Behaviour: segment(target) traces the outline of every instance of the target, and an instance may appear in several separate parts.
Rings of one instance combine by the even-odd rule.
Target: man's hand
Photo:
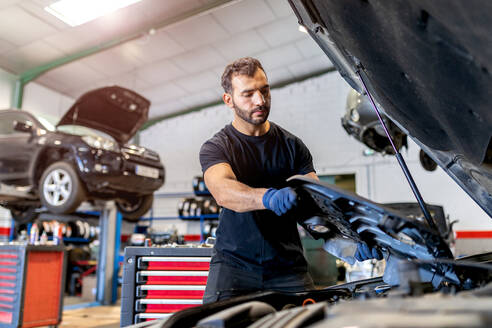
[[[384,259],[383,258],[382,254],[378,249],[374,248],[370,249],[365,243],[358,243],[356,253],[355,251],[354,257],[359,261],[363,261],[375,258],[375,259],[380,260]]]
[[[286,187],[279,190],[272,188],[268,189],[263,196],[262,201],[265,208],[273,211],[279,216],[284,214],[294,206],[297,204],[297,195],[293,189],[289,187]]]

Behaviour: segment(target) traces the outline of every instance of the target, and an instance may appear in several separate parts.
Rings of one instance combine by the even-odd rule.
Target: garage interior
[[[394,156],[377,152],[347,134],[341,123],[351,88],[318,45],[302,27],[287,0],[183,0],[65,1],[83,6],[71,8],[76,17],[63,21],[56,0],[0,0],[0,109],[26,111],[55,125],[81,96],[98,88],[119,86],[139,94],[150,102],[147,119],[127,142],[156,152],[165,172],[164,183],[153,194],[153,203],[145,214],[129,220],[119,211],[114,199],[84,201],[72,214],[55,214],[43,207],[36,208],[36,218],[29,222],[15,222],[9,209],[0,206],[0,252],[18,252],[26,268],[34,253],[40,262],[38,270],[51,270],[60,274],[50,298],[61,300],[49,308],[56,314],[53,320],[44,322],[39,326],[76,327],[122,327],[153,319],[165,318],[176,311],[201,304],[201,298],[191,299],[156,315],[134,309],[135,302],[147,306],[144,289],[128,292],[139,282],[138,267],[152,264],[151,256],[196,258],[197,272],[206,272],[212,246],[206,239],[215,236],[221,210],[205,186],[198,155],[202,144],[232,120],[232,112],[223,104],[220,78],[226,65],[241,57],[250,56],[261,60],[271,87],[272,106],[269,119],[301,138],[311,152],[315,169],[321,181],[332,184],[378,203],[415,203],[415,198]],[[401,152],[426,202],[443,207],[444,217],[453,229],[452,250],[457,257],[492,251],[492,220],[439,166],[433,171],[425,170],[420,159],[420,147],[408,137],[408,145]],[[318,288],[356,279],[373,277],[383,271],[378,261],[351,266],[326,253],[320,240],[315,240],[298,227],[311,273]],[[28,318],[28,305],[21,302],[16,307],[11,322]],[[121,2],[121,8],[106,9],[106,13],[100,14],[89,4]],[[18,285],[22,295],[37,292],[39,282],[30,293],[26,278],[19,278]],[[123,279],[125,269],[135,275],[130,284]],[[3,162],[0,154],[0,179],[4,179]],[[121,300],[125,293],[132,293],[131,300]],[[0,196],[6,187],[0,183]]]

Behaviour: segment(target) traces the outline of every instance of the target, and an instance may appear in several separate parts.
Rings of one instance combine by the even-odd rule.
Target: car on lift
[[[383,114],[432,158],[488,215],[492,217],[492,119],[491,102],[492,38],[490,32],[492,25],[492,1],[448,1],[368,0],[347,1],[331,0],[288,0],[300,23],[325,53],[351,87],[362,94],[371,95]],[[259,292],[180,311],[161,321],[138,325],[138,327],[186,328],[233,327],[265,328],[394,327],[492,327],[492,253],[478,254],[455,259],[445,237],[437,228],[435,220],[426,209],[425,203],[419,201],[423,213],[419,216],[408,216],[403,212],[325,183],[297,175],[288,180],[298,195],[298,205],[292,215],[314,238],[329,241],[333,238],[341,238],[354,244],[361,242],[384,253],[387,265],[383,276],[299,293]],[[399,153],[393,149],[404,171],[409,174]],[[153,300],[149,313],[154,312],[159,300]],[[414,192],[418,191],[407,175]]]
[[[68,214],[76,210],[83,201],[114,200],[118,209],[126,220],[136,221],[151,208],[153,201],[153,193],[163,185],[165,177],[165,171],[158,154],[150,149],[128,143],[138,130],[148,119],[149,101],[133,91],[117,86],[111,86],[90,91],[81,96],[71,107],[55,126],[44,118],[21,110],[0,110],[0,205],[10,210],[13,218],[17,221],[23,223],[33,220],[43,205],[49,213]]]
[[[383,127],[368,98],[353,89],[348,92],[345,112],[341,119],[341,123],[346,132],[357,140],[373,150],[384,155],[395,155],[392,145],[386,135]],[[394,123],[385,114],[380,114],[385,123],[388,132],[391,136],[394,145],[399,152],[403,147],[408,148],[407,135]],[[426,171],[433,171],[437,168],[437,164],[421,149],[419,153],[419,159],[422,166]]]
[[[391,144],[385,134],[383,127],[380,122],[369,101],[365,96],[352,89],[351,89],[347,96],[346,110],[341,120],[342,125],[346,132],[357,140],[373,150],[384,155],[388,154],[393,155],[395,154]],[[399,151],[404,147],[408,148],[407,138],[406,134],[401,131],[388,117],[382,116],[388,129],[388,131],[392,137],[394,144]]]

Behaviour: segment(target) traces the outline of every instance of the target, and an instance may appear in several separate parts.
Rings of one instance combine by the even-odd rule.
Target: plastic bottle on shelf
[[[62,228],[58,221],[54,222],[53,233],[53,243],[54,245],[58,245],[61,243],[62,237]]]
[[[41,233],[40,241],[40,245],[46,245],[48,240],[48,237],[46,231],[43,231],[42,235]]]
[[[33,223],[31,227],[30,232],[29,243],[33,245],[38,241],[39,235],[39,231],[38,227],[36,223]]]

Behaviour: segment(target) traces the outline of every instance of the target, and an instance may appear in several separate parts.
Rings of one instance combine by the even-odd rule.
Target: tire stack
[[[48,237],[52,237],[55,230],[56,224],[60,226],[62,237],[67,238],[80,238],[85,240],[89,242],[97,238],[99,231],[99,227],[92,225],[88,222],[84,220],[76,220],[65,222],[58,222],[54,220],[52,221],[39,221],[38,223],[40,236],[45,232]]]
[[[205,240],[210,237],[216,238],[216,231],[218,227],[218,222],[214,221],[209,221],[204,225],[203,232],[202,231],[203,235],[204,240]]]
[[[221,208],[217,204],[215,200],[212,198],[201,199],[197,198],[185,198],[179,202],[178,207],[178,213],[179,217],[198,217],[202,215],[211,214],[219,214]]]
[[[194,193],[197,196],[183,199],[178,203],[178,214],[180,218],[188,218],[193,217],[198,218],[203,215],[218,215],[220,211],[220,207],[210,193],[205,184],[203,177],[198,176],[193,178],[192,184]]]
[[[199,176],[195,176],[197,177],[194,177],[192,182],[195,195],[199,196],[203,195],[204,196],[211,196],[211,194],[206,185],[204,181],[203,177]]]

